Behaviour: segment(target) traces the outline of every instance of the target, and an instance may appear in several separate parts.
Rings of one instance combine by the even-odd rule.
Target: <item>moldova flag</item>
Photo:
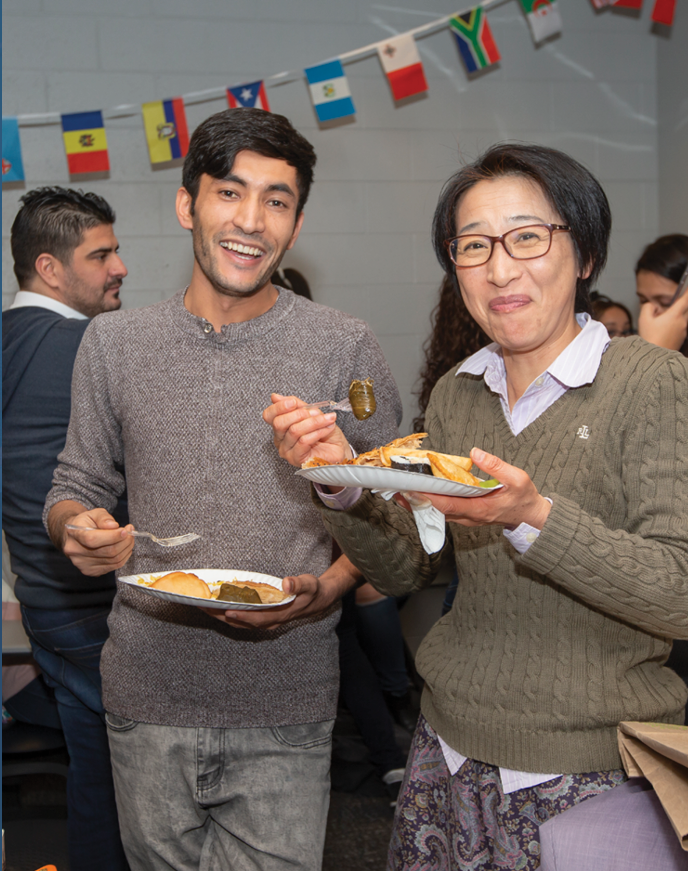
[[[356,111],[341,61],[338,59],[305,69],[312,99],[319,123],[350,116],[355,115]]]
[[[24,181],[24,173],[17,117],[2,118],[2,183]]]
[[[384,71],[386,75],[395,100],[399,100],[429,90],[420,56],[412,34],[404,34],[400,36],[378,44],[378,53]]]
[[[227,97],[230,108],[255,108],[262,109],[269,112],[270,111],[263,80],[238,86],[231,88],[227,88]]]
[[[485,14],[481,7],[477,7],[467,13],[458,14],[450,19],[449,23],[468,73],[474,73],[499,61],[501,57],[495,42]]]
[[[155,101],[142,104],[142,111],[151,164],[168,162],[172,160],[185,157],[188,151],[189,138],[183,98],[178,97],[167,100]]]
[[[106,135],[101,111],[64,114],[61,117],[63,136],[70,175],[99,172],[108,172],[110,168]]]

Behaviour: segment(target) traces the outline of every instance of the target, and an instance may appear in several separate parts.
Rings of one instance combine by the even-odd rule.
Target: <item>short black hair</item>
[[[216,179],[226,179],[231,172],[237,154],[242,151],[251,151],[266,157],[283,160],[296,169],[299,195],[297,207],[297,217],[302,210],[307,200],[313,179],[313,170],[317,159],[312,145],[294,128],[286,117],[259,109],[238,108],[225,110],[209,117],[194,131],[183,167],[182,185],[191,196],[193,208],[198,193],[201,175],[206,174]]]
[[[462,168],[447,181],[440,195],[433,221],[433,244],[436,255],[447,275],[455,275],[455,268],[444,245],[445,241],[456,236],[456,211],[461,196],[478,182],[506,176],[520,176],[535,182],[556,211],[570,228],[578,265],[581,270],[591,269],[588,279],[577,278],[575,310],[590,313],[590,290],[594,285],[606,262],[611,223],[611,210],[606,196],[600,184],[588,170],[570,156],[558,150],[542,146],[517,143],[500,143],[491,147],[473,163]]]
[[[11,230],[11,247],[15,272],[20,288],[25,286],[35,273],[35,262],[42,253],[50,254],[66,265],[70,263],[75,249],[82,243],[84,231],[103,224],[113,225],[115,221],[115,212],[105,199],[94,193],[54,186],[35,188],[20,198],[21,206],[14,220]]]
[[[681,234],[671,234],[660,237],[645,248],[635,267],[636,275],[641,269],[658,274],[678,284],[688,264],[688,236]]]

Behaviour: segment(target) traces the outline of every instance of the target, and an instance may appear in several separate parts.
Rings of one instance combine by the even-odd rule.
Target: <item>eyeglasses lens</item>
[[[508,253],[515,259],[532,259],[542,256],[548,252],[551,242],[551,231],[548,226],[534,225],[526,227],[516,228],[503,236],[503,244]],[[489,260],[495,243],[489,236],[473,235],[463,235],[451,241],[449,252],[452,260],[457,266],[464,267],[481,265]]]

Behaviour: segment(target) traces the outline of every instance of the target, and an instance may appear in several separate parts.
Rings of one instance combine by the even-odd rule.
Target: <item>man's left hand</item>
[[[324,611],[343,595],[346,590],[342,591],[336,583],[325,580],[324,576],[319,578],[309,574],[303,574],[298,576],[288,577],[283,580],[283,590],[297,597],[290,604],[278,605],[270,609],[248,610],[227,610],[227,611],[203,609],[211,616],[236,628],[271,630],[296,619],[316,615]]]

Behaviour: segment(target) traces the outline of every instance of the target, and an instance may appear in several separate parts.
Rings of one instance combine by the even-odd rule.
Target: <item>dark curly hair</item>
[[[611,210],[606,196],[600,184],[586,168],[563,152],[543,146],[514,143],[501,143],[491,147],[473,163],[462,168],[449,179],[442,190],[433,221],[433,245],[437,257],[447,275],[456,274],[444,242],[456,236],[456,216],[458,203],[462,195],[480,181],[488,181],[505,176],[521,176],[536,183],[552,206],[570,228],[578,265],[582,269],[591,269],[588,278],[577,278],[575,311],[591,313],[589,294],[606,262],[608,243],[611,227]]]
[[[43,253],[51,254],[64,264],[70,264],[74,250],[81,244],[85,230],[104,224],[112,225],[115,221],[115,212],[106,200],[95,193],[56,186],[45,186],[30,191],[20,198],[21,206],[14,220],[11,230],[11,247],[14,264],[14,271],[20,288],[24,288],[35,274],[35,264],[38,257]]]
[[[425,414],[432,391],[439,378],[464,359],[491,342],[490,338],[486,335],[468,311],[454,279],[445,276],[439,292],[439,300],[431,316],[432,332],[423,346],[425,361],[419,377],[421,384],[420,389],[414,393],[418,398],[419,415],[413,421],[414,432],[423,432]]]

